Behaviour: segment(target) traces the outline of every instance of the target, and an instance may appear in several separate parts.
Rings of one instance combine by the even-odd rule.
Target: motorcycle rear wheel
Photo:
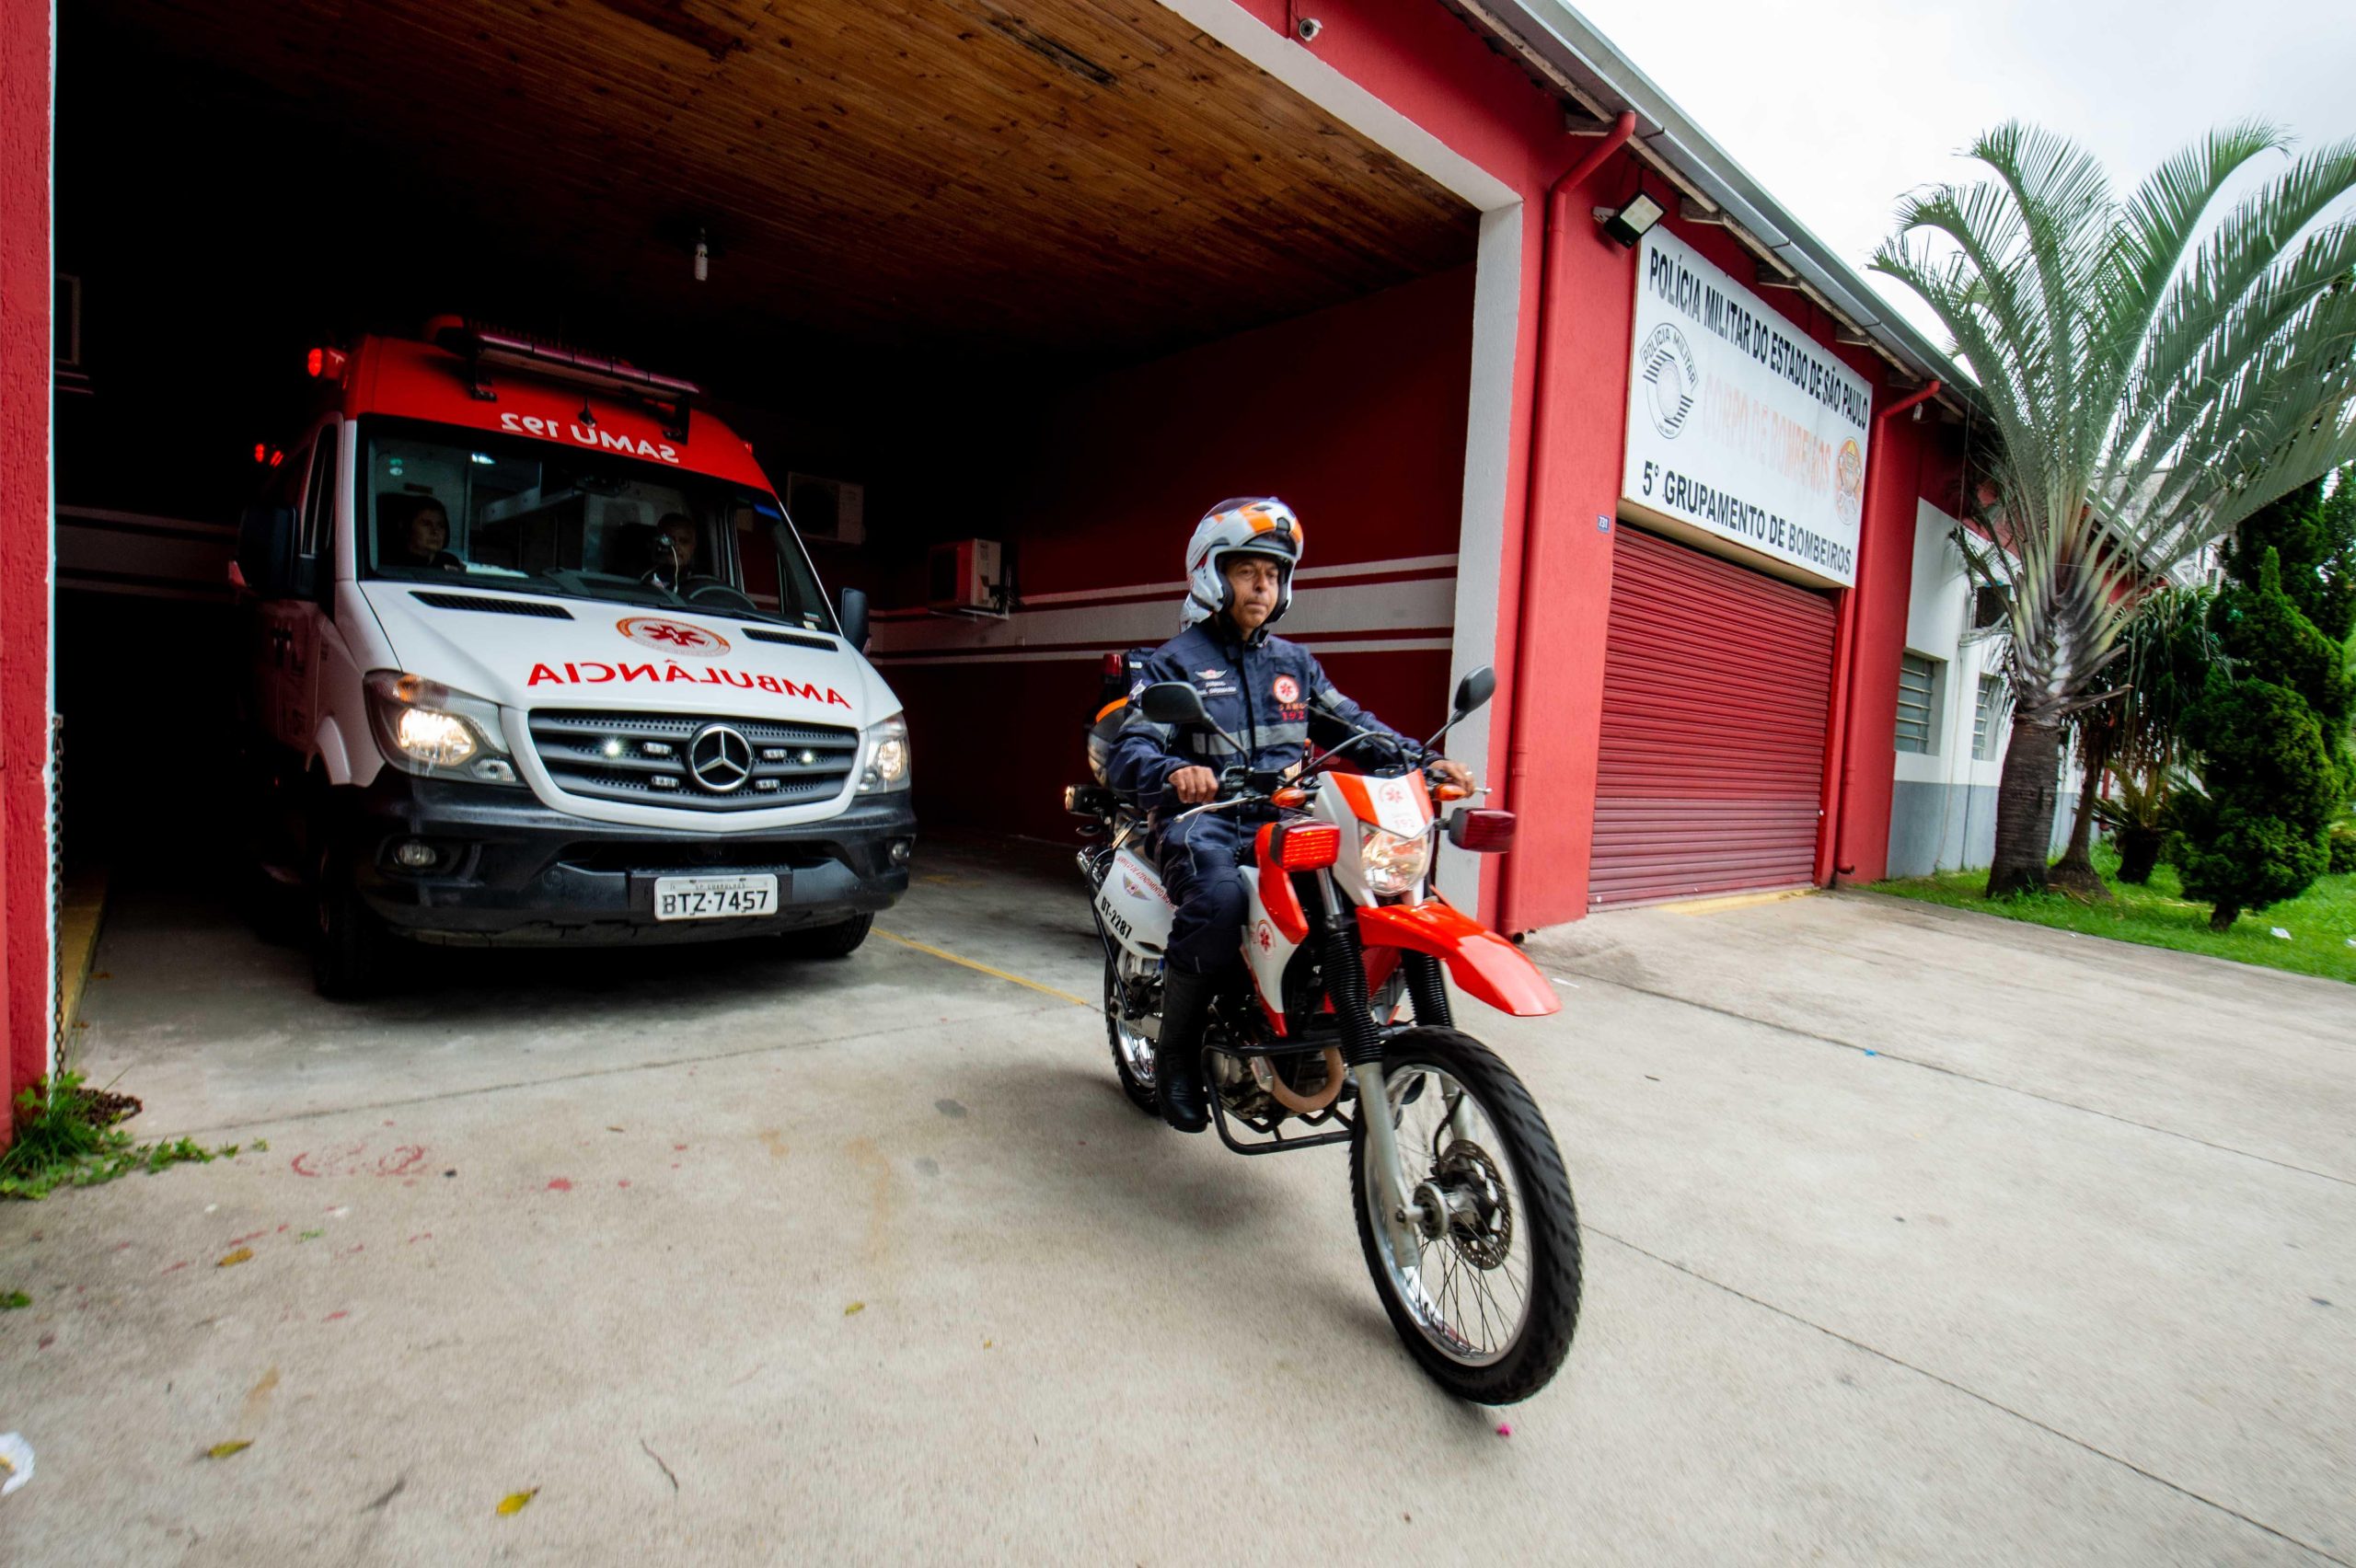
[[[1394,1257],[1391,1228],[1380,1222],[1366,1119],[1382,1108],[1362,1107],[1352,1140],[1352,1195],[1364,1256],[1395,1332],[1426,1373],[1456,1397],[1493,1406],[1518,1402],[1541,1390],[1562,1366],[1576,1331],[1581,1287],[1581,1252],[1575,1204],[1562,1157],[1542,1113],[1519,1079],[1488,1047],[1453,1029],[1418,1026],[1387,1040],[1382,1072],[1410,1195],[1440,1196],[1451,1217],[1439,1235],[1418,1229],[1414,1258]]]
[[[1161,1100],[1155,1076],[1153,1038],[1146,1033],[1139,1021],[1128,1020],[1124,1013],[1121,979],[1109,957],[1104,966],[1103,1008],[1112,1058],[1124,1092],[1136,1107],[1157,1119],[1161,1115]]]

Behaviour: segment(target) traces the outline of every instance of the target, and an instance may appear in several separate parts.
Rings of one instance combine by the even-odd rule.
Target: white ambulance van
[[[848,955],[907,886],[915,836],[908,740],[899,700],[864,657],[867,604],[851,589],[831,605],[749,444],[700,408],[692,384],[444,318],[419,341],[376,336],[309,354],[319,401],[298,440],[260,452],[269,486],[244,519],[232,578],[251,638],[246,754],[254,773],[252,839],[272,881],[306,894],[318,989],[357,996],[386,981],[405,950],[390,938],[463,945],[659,942],[773,933],[812,956]]]

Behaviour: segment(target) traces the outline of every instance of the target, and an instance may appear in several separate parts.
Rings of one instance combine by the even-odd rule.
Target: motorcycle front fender
[[[1517,1017],[1548,1016],[1559,1010],[1560,999],[1536,966],[1514,945],[1436,896],[1421,904],[1360,906],[1357,911],[1360,938],[1367,948],[1392,947],[1426,953],[1442,960],[1463,992],[1499,1010]]]

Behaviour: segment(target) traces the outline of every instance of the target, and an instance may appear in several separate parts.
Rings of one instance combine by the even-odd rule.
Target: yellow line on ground
[[[871,928],[874,934],[930,956],[1092,1010],[1099,1005],[1095,1002],[1044,984],[877,928]]]
[[[1809,887],[1731,895],[1682,902],[1662,905],[1665,912],[1689,916],[1705,915],[1812,895],[1819,890]]]

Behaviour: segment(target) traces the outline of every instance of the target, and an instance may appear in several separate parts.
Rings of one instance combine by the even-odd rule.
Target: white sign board
[[[1715,536],[1833,583],[1854,583],[1870,423],[1872,386],[1753,294],[1680,240],[1657,227],[1643,238],[1637,284],[1623,495],[1635,509]]]

